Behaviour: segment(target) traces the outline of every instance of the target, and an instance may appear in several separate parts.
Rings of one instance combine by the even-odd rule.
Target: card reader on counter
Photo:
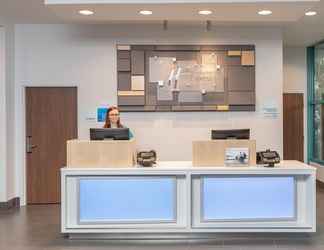
[[[257,152],[257,164],[265,164],[267,168],[268,167],[274,167],[275,165],[280,163],[280,158],[279,154],[275,151],[270,151],[272,150],[268,149],[265,151]]]

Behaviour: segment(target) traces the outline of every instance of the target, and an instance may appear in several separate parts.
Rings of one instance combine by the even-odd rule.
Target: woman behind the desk
[[[117,107],[113,106],[109,108],[108,107],[104,128],[124,128],[120,121],[119,111]]]
[[[108,108],[104,128],[124,128],[126,127],[122,125],[120,121],[120,117],[118,108],[114,106]],[[133,135],[131,131],[129,129],[129,137],[130,139],[133,138]]]

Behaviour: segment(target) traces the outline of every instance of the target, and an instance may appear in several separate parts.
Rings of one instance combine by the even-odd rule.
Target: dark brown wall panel
[[[118,59],[117,62],[117,70],[120,71],[130,71],[131,68],[130,63],[130,59]]]
[[[304,98],[302,93],[285,93],[283,96],[283,160],[295,160],[304,161],[304,123],[303,125],[304,119],[304,105],[303,100]]]
[[[255,87],[254,76],[254,68],[252,67],[244,67],[240,66],[240,67],[235,66],[231,66],[229,67],[228,68],[228,90],[231,91],[254,91]]]
[[[131,48],[131,50],[142,50],[146,51],[155,50],[155,45],[132,45]]]
[[[142,106],[120,106],[119,109],[121,112],[154,112],[156,110],[156,106],[146,106],[140,105]]]
[[[125,106],[132,106],[145,105],[145,96],[118,96],[118,105]]]
[[[203,96],[203,104],[207,105],[211,105],[213,104],[217,105],[225,104],[225,94],[223,93],[212,92],[208,92],[204,95]]]
[[[198,60],[198,57],[199,53],[197,52],[181,51],[179,51],[175,53],[174,52],[172,53],[176,56],[177,60]]]
[[[219,51],[236,50],[254,50],[255,48],[255,46],[253,45],[200,45],[201,52],[202,51]]]
[[[117,55],[118,59],[130,59],[130,51],[122,50],[118,50]]]
[[[241,66],[241,57],[239,56],[226,56],[225,63],[225,65],[228,65]]]
[[[200,51],[200,46],[198,45],[157,45],[156,47],[155,45],[155,50],[166,51]]]
[[[157,105],[157,86],[158,88],[157,84],[149,83],[147,85],[146,92],[147,90],[146,95],[146,105]]]
[[[230,105],[229,108],[230,111],[255,111],[255,105]]]
[[[130,72],[118,72],[118,90],[121,91],[130,91],[131,89],[131,76]]]
[[[140,51],[136,50],[131,52],[131,67],[132,75],[144,75],[145,73],[145,63],[144,56],[145,58],[145,53],[144,51]]]
[[[253,92],[229,92],[228,95],[228,101],[230,105],[254,105],[255,103],[255,93]]]
[[[191,106],[172,106],[172,110],[175,111],[201,111],[203,110],[203,106],[200,106],[195,105]]]

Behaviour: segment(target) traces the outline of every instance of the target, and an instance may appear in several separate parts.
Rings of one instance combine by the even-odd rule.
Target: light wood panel
[[[145,92],[143,91],[118,91],[118,96],[144,96]]]
[[[131,79],[131,90],[134,91],[144,91],[145,87],[145,79],[144,75],[138,75],[136,76],[132,76]]]
[[[254,51],[242,51],[241,61],[241,65],[246,66],[254,66],[255,64],[255,55]]]
[[[193,141],[193,166],[197,167],[210,166],[224,166],[225,158],[225,152],[226,148],[240,148],[242,147],[249,148],[249,165],[256,165],[256,140],[211,140],[209,141]]]
[[[117,48],[119,50],[123,50],[130,51],[131,49],[130,45],[118,45]]]
[[[228,51],[228,56],[241,56],[241,52],[242,51],[238,50],[233,51],[235,50],[231,51]]]
[[[228,111],[229,110],[229,106],[227,105],[217,105],[216,108],[218,111]]]
[[[101,167],[120,168],[131,167],[135,166],[135,140],[134,139],[127,141],[99,141],[77,140],[71,140],[67,142],[67,167],[72,168],[86,167],[89,168],[94,167],[92,168]]]

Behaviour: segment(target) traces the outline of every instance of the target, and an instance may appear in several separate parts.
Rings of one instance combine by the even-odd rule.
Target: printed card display
[[[249,148],[246,148],[243,147],[239,148],[226,148],[225,153],[225,165],[247,165],[249,162]]]

